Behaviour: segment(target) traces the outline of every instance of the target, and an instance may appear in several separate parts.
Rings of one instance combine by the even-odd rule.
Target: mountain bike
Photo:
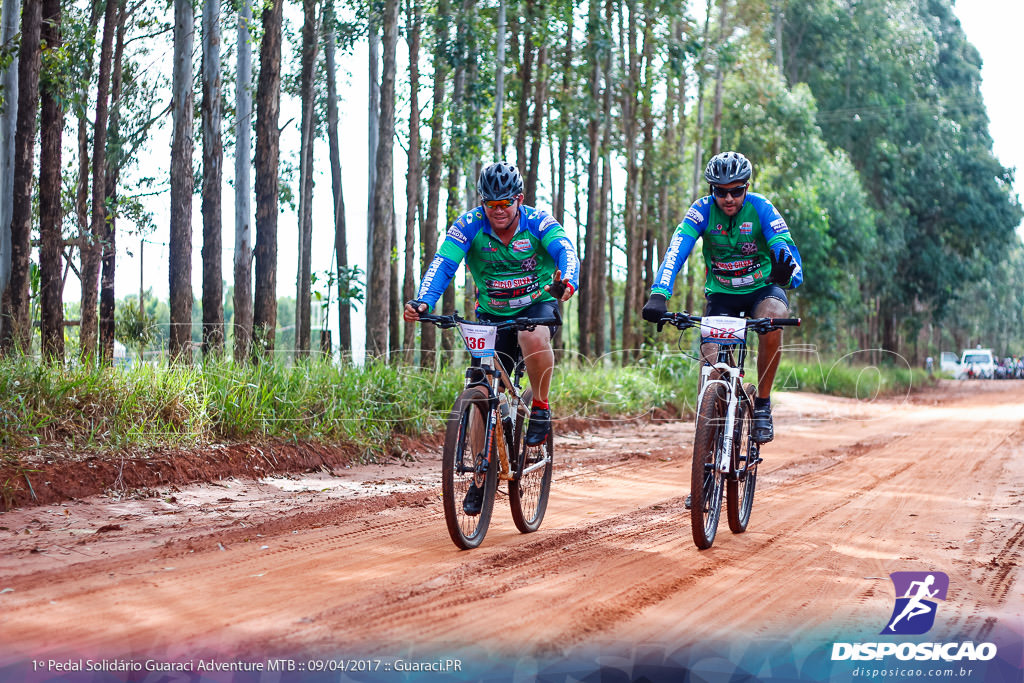
[[[458,328],[472,361],[465,374],[465,385],[448,416],[442,462],[442,498],[447,528],[453,542],[461,549],[475,549],[483,540],[490,522],[498,481],[506,481],[513,520],[520,533],[531,533],[540,527],[547,506],[553,469],[553,434],[537,447],[528,447],[521,437],[532,397],[531,390],[521,391],[521,381],[526,367],[517,343],[511,379],[495,355],[497,332],[501,330],[532,330],[539,326],[562,324],[559,318],[532,319],[522,318],[493,323],[468,321],[456,315],[420,314],[420,321],[437,325],[441,329]],[[465,512],[463,502],[472,482],[485,490],[480,514],[472,515]]]
[[[755,389],[752,384],[742,385],[747,349],[747,336],[751,331],[762,334],[788,326],[799,326],[800,318],[749,318],[725,316],[693,316],[686,313],[666,313],[658,324],[659,331],[666,323],[682,331],[694,327],[700,327],[701,344],[709,343],[719,345],[715,363],[703,362],[699,382],[691,478],[691,524],[693,540],[698,549],[711,548],[717,531],[725,492],[728,522],[732,533],[743,533],[748,526],[755,493],[760,445],[750,437]]]

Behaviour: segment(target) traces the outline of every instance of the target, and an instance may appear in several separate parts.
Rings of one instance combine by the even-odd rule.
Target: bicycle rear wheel
[[[497,464],[493,456],[485,472],[477,472],[491,444],[486,444],[486,426],[490,416],[490,408],[487,393],[479,387],[472,387],[463,391],[457,399],[448,418],[442,462],[442,497],[447,529],[454,543],[461,549],[471,549],[480,545],[488,528],[492,512],[497,479]],[[478,515],[468,515],[464,509],[464,500],[473,482],[484,488],[482,506]]]
[[[727,482],[727,515],[730,529],[734,533],[743,533],[748,526],[753,504],[759,458],[759,446],[749,437],[752,423],[752,407],[751,398],[755,390],[753,384],[747,384],[738,401],[730,477]]]
[[[721,511],[725,477],[716,467],[717,455],[723,447],[725,415],[725,405],[724,392],[719,384],[709,384],[705,387],[696,421],[691,480],[691,524],[694,543],[700,549],[710,548],[716,535]]]
[[[523,440],[518,455],[515,474],[509,482],[509,496],[513,521],[521,533],[529,533],[537,530],[540,526],[545,513],[549,495],[553,466],[553,428],[544,443],[537,447],[528,447]],[[521,439],[522,421],[519,421],[515,442],[519,446]],[[528,391],[523,404],[528,404]]]

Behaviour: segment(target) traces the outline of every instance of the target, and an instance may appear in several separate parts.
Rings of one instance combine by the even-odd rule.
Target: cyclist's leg
[[[539,327],[532,330],[519,332],[518,342],[522,351],[533,394],[529,427],[526,438],[527,445],[534,446],[544,442],[550,432],[550,408],[548,400],[551,377],[554,366],[554,355],[551,345],[551,339],[557,327]],[[536,302],[516,317],[539,318],[553,317],[557,313],[558,304],[554,301]]]
[[[759,344],[757,362],[758,374],[757,397],[765,399],[769,398],[781,356],[780,351],[782,340],[782,330],[776,330],[759,336]],[[777,286],[772,285],[757,292],[762,295],[753,310],[753,317],[772,317],[777,318],[786,317],[789,313],[788,301],[783,290]]]
[[[752,441],[762,444],[770,442],[774,437],[774,433],[770,399],[772,387],[779,363],[782,340],[782,330],[776,330],[759,336],[759,345],[757,359],[758,374],[757,395],[754,400],[753,422],[751,428]],[[759,299],[753,308],[753,317],[786,317],[788,313],[788,301],[783,290],[774,284],[760,290],[756,293]]]
[[[531,331],[522,331],[518,333],[518,340],[525,362],[535,402],[547,403],[551,377],[554,365],[554,355],[551,345],[551,340],[557,329],[556,325],[548,327],[539,327]],[[558,306],[556,301],[545,301],[535,303],[515,316],[519,318],[540,318],[553,317],[557,314]]]

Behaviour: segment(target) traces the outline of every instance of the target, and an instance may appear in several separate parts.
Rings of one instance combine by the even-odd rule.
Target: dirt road
[[[201,656],[236,662],[300,656],[325,661],[345,654],[393,663],[394,658],[481,657],[529,672],[554,662],[601,652],[661,657],[718,643],[767,642],[796,644],[878,640],[894,605],[892,571],[939,571],[949,575],[949,590],[928,639],[998,641],[1012,672],[1020,673],[1024,622],[1024,381],[955,383],[901,400],[858,401],[790,392],[776,395],[776,441],[766,447],[749,532],[734,536],[724,521],[712,550],[695,550],[683,501],[688,489],[692,423],[684,421],[606,427],[556,440],[556,476],[547,515],[537,534],[519,535],[500,493],[489,534],[480,549],[458,552],[445,531],[439,488],[439,455],[419,452],[416,461],[252,482],[231,480],[134,499],[97,498],[20,510],[0,514],[0,665],[27,667],[32,660],[121,659],[195,663]]]

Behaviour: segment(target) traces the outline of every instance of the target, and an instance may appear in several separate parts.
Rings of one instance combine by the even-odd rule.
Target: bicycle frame
[[[733,448],[733,439],[738,401],[736,390],[744,375],[744,364],[746,356],[746,339],[749,328],[744,326],[743,337],[740,342],[727,345],[719,344],[717,361],[713,364],[706,363],[702,366],[698,394],[697,414],[699,414],[705,388],[710,384],[720,384],[726,393],[726,418],[723,439],[723,447],[717,455],[716,467],[720,472],[728,474],[730,465],[729,458]],[[718,378],[712,380],[711,375],[716,370],[722,374]],[[733,347],[735,347],[738,360],[733,362]]]
[[[659,330],[665,323],[672,324],[681,331],[701,324],[702,330],[701,344],[718,344],[716,363],[703,362],[697,398],[698,403],[696,412],[698,416],[707,384],[720,384],[726,393],[726,417],[722,450],[717,454],[716,469],[724,474],[729,473],[738,404],[737,388],[742,382],[747,351],[747,341],[750,331],[765,333],[785,325],[799,325],[800,319],[743,318],[724,317],[720,320],[734,323],[728,327],[715,327],[714,318],[695,316],[684,314],[666,314],[659,324]],[[720,335],[721,339],[704,339],[703,332],[708,329],[713,331],[712,337]],[[734,324],[739,320],[743,320],[742,331]],[[720,372],[719,377],[711,378],[714,371]]]
[[[472,356],[471,366],[467,368],[464,389],[476,386],[484,388],[488,394],[490,415],[485,428],[484,442],[486,450],[479,467],[468,467],[460,461],[456,464],[460,473],[483,473],[490,464],[493,439],[497,436],[497,449],[500,460],[499,477],[504,481],[512,478],[510,462],[514,446],[509,440],[513,438],[518,421],[522,419],[518,407],[524,400],[519,388],[524,369],[521,362],[521,353],[515,359],[514,379],[510,377],[498,360],[491,340],[490,354],[480,352],[482,348],[467,338],[465,325],[475,325],[494,328],[496,332],[503,329],[528,330],[540,325],[561,324],[560,319],[512,319],[496,323],[476,322],[468,321],[455,314],[443,316],[421,314],[420,319],[425,322],[432,322],[443,329],[458,327],[467,350]],[[508,405],[512,429],[507,433],[501,419],[499,407],[503,394]],[[542,461],[523,472],[527,473],[547,464]]]
[[[503,480],[510,479],[510,453],[514,447],[508,441],[514,433],[516,423],[521,418],[518,409],[513,410],[522,400],[519,383],[523,372],[516,361],[515,380],[510,379],[500,362],[489,363],[483,358],[473,357],[471,365],[466,371],[465,389],[475,386],[484,388],[488,395],[490,410],[484,438],[487,447],[482,462],[483,470],[490,466],[493,439],[497,437],[498,452],[500,460],[499,477]],[[512,432],[506,435],[504,423],[499,419],[502,388],[506,391],[506,403],[509,407],[509,415],[512,422]],[[467,467],[460,461],[457,465],[460,472],[466,472],[477,469]],[[490,355],[490,360],[497,357]]]

